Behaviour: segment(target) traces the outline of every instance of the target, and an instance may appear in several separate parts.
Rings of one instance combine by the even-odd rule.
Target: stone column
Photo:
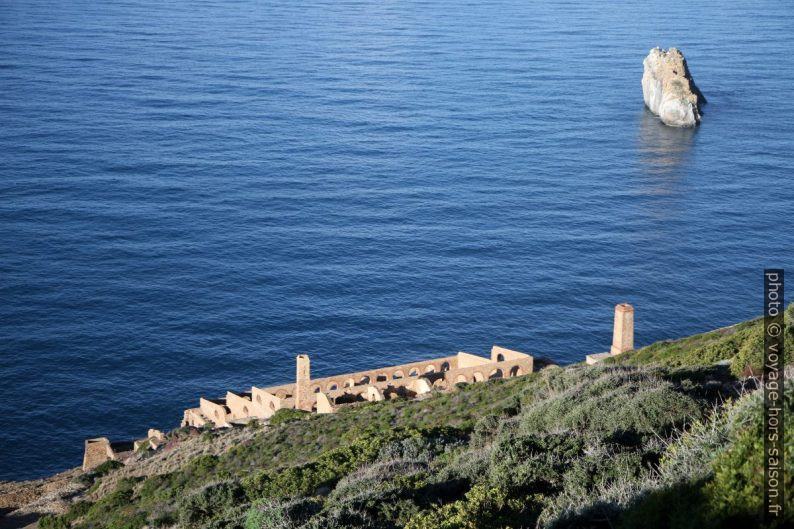
[[[313,406],[313,400],[310,388],[310,361],[308,355],[297,355],[296,360],[297,367],[296,372],[295,399],[295,408],[302,410],[311,411]]]
[[[615,310],[613,334],[613,340],[610,353],[614,355],[620,354],[634,349],[633,338],[634,312],[632,305],[625,303],[615,305]]]

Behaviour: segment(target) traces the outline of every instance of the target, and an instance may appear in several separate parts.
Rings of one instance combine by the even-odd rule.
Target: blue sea
[[[631,302],[636,308],[636,342],[641,345],[711,329],[761,315],[763,267],[794,267],[794,110],[790,100],[794,80],[794,4],[777,0],[739,1],[392,0],[0,1],[0,20],[0,479],[32,478],[80,465],[84,438],[102,435],[121,440],[144,435],[148,427],[173,428],[199,397],[292,380],[296,353],[310,353],[314,374],[325,375],[465,351],[485,354],[494,343],[569,363],[609,347],[614,303]],[[644,108],[640,84],[643,57],[656,45],[680,47],[708,103],[698,130],[668,129]]]

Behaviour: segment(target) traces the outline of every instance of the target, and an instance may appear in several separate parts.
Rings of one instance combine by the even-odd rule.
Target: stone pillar
[[[295,408],[300,410],[311,411],[314,403],[312,394],[310,388],[310,361],[308,355],[298,355],[296,358],[297,367],[296,374],[295,397]]]
[[[613,334],[613,340],[610,353],[614,355],[620,354],[634,349],[633,337],[634,317],[634,309],[631,304],[624,303],[615,305],[615,310]]]

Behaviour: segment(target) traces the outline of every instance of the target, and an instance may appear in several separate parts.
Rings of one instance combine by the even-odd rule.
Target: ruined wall
[[[315,379],[310,380],[310,393],[339,391],[345,388],[350,388],[361,386],[375,385],[380,388],[387,387],[388,383],[401,384],[400,380],[411,377],[415,378],[426,373],[435,373],[452,369],[458,366],[458,356],[449,356],[439,358],[391,366]]]
[[[419,395],[425,394],[431,392],[432,388],[432,384],[425,378],[418,378],[413,380],[409,387],[409,389]]]
[[[248,418],[264,418],[264,414],[260,413],[260,408],[253,405],[250,395],[241,394],[237,394],[229,391],[227,392],[225,404],[230,412],[230,419],[233,420]]]
[[[109,439],[105,437],[100,437],[86,440],[84,446],[84,455],[82,468],[84,472],[92,469],[108,460],[115,458]]]
[[[490,358],[491,362],[500,362],[508,360],[520,360],[525,358],[530,355],[521,352],[494,345],[491,350]]]
[[[332,404],[328,396],[323,393],[317,393],[316,409],[317,413],[324,414],[329,413],[333,413],[336,411],[336,407]]]
[[[201,412],[200,408],[192,408],[184,411],[183,418],[181,425],[183,427],[189,426],[190,427],[201,428],[205,425],[207,421]]]
[[[277,396],[264,389],[256,387],[252,387],[252,403],[257,409],[258,414],[262,417],[267,418],[273,415],[276,411],[284,406],[285,399],[278,398]]]
[[[477,355],[472,354],[464,352],[459,352],[457,355],[457,363],[456,368],[463,368],[479,366],[484,364],[488,364],[489,360]]]
[[[371,401],[383,401],[384,399],[383,393],[375,386],[368,386],[366,392],[367,400]]]
[[[228,408],[224,405],[204,398],[200,398],[200,407],[201,412],[208,420],[213,422],[217,427],[228,426]]]
[[[532,372],[534,368],[534,360],[530,355],[524,355],[512,360],[507,360],[499,362],[489,362],[482,365],[458,369],[449,372],[445,377],[446,387],[450,387],[457,383],[468,383],[479,382],[490,379],[511,378],[528,374]]]
[[[281,408],[330,413],[341,404],[369,400],[381,400],[403,396],[411,397],[429,392],[433,389],[447,389],[460,382],[470,383],[495,378],[507,378],[531,373],[533,369],[533,358],[529,355],[494,345],[490,359],[463,352],[450,356],[316,379],[310,378],[310,363],[308,355],[297,355],[296,360],[296,383],[264,388],[252,387],[250,395],[228,392],[225,402],[201,399],[199,408],[185,411],[184,425],[200,427],[210,420],[217,426],[228,426],[229,421],[244,419],[249,417],[268,418]]]

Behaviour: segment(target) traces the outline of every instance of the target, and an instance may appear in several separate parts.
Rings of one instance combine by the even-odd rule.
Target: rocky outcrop
[[[643,95],[646,106],[655,114],[659,116],[662,122],[669,126],[680,127],[694,127],[701,121],[701,107],[706,101],[692,79],[683,55],[676,47],[665,50],[658,48],[651,49],[643,63],[644,69],[642,80]]]
[[[86,488],[75,480],[82,474],[81,469],[73,469],[47,478],[27,481],[0,481],[0,529],[33,529],[37,526],[36,522],[43,514],[62,514],[68,510],[75,496]]]

